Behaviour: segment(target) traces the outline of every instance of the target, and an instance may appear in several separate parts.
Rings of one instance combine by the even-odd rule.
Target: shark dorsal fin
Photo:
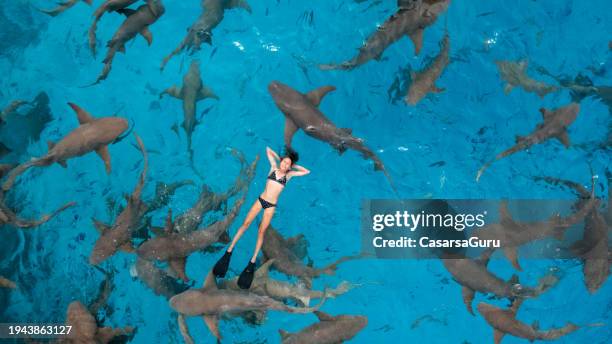
[[[324,86],[313,90],[306,94],[306,97],[310,100],[313,105],[318,107],[321,101],[326,94],[337,89],[333,86]]]
[[[77,105],[69,102],[68,104],[75,112],[77,116],[78,120],[81,125],[95,121],[94,120],[94,118],[88,112],[81,108]]]
[[[100,221],[94,218],[92,218],[92,220],[96,229],[101,235],[106,233],[109,229],[110,231],[111,226]]]
[[[540,108],[539,110],[543,117],[544,121],[546,121],[552,118],[554,114],[553,112],[548,110],[544,108]]]
[[[505,221],[512,221],[512,218],[510,212],[508,208],[508,202],[506,201],[501,201],[499,207],[499,222],[501,223]]]
[[[284,330],[280,329],[279,328],[279,333],[281,337],[281,340],[286,340],[290,335],[291,337],[291,333],[288,332]]]
[[[320,321],[330,321],[334,320],[334,317],[328,314],[321,311],[315,311],[314,313]]]
[[[203,289],[208,290],[214,290],[218,289],[217,285],[216,280],[212,272],[213,271],[209,272],[203,284]]]

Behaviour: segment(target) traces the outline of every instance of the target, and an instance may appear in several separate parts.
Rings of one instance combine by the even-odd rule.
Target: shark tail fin
[[[573,332],[579,329],[580,327],[572,323],[569,323],[563,327],[557,329],[553,329],[546,331],[540,332],[540,338],[543,340],[554,340]]]
[[[38,220],[34,220],[32,221],[28,220],[24,220],[17,218],[15,220],[12,224],[20,228],[30,228],[39,226],[47,222],[60,213],[68,208],[73,207],[76,203],[74,202],[69,202],[53,212],[49,214],[45,215]]]

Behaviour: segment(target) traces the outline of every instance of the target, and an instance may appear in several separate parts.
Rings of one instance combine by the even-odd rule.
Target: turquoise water
[[[160,74],[160,60],[174,49],[200,12],[199,1],[165,1],[166,14],[150,28],[155,38],[150,48],[141,36],[126,45],[126,54],[117,54],[109,78],[95,87],[80,88],[94,81],[102,69],[103,46],[124,19],[116,14],[106,14],[98,26],[99,56],[95,60],[87,48],[87,33],[93,9],[82,2],[54,19],[39,13],[26,1],[3,1],[0,96],[2,106],[17,98],[33,99],[41,90],[48,94],[53,117],[37,140],[29,144],[18,161],[46,154],[48,140],[58,140],[78,124],[66,101],[77,103],[95,116],[120,115],[131,120],[151,154],[144,200],[152,198],[156,183],[192,179],[197,184],[180,189],[169,204],[177,215],[193,205],[204,182],[217,192],[227,190],[240,169],[226,147],[241,149],[250,162],[258,153],[262,159],[247,197],[248,206],[263,189],[266,173],[265,146],[281,149],[284,120],[266,89],[269,82],[277,79],[303,92],[328,84],[338,88],[321,103],[321,110],[340,127],[349,127],[380,155],[403,198],[570,198],[571,193],[534,182],[533,175],[551,175],[589,185],[592,170],[601,177],[612,162],[611,150],[597,149],[590,143],[604,141],[610,129],[610,109],[597,97],[582,99],[580,115],[568,130],[574,147],[566,149],[553,140],[493,164],[477,184],[473,177],[484,162],[514,143],[514,135],[529,133],[541,119],[538,108],[555,108],[572,102],[570,92],[565,89],[542,98],[517,88],[506,96],[494,61],[528,58],[530,76],[554,85],[555,80],[536,71],[538,66],[572,78],[582,72],[597,85],[612,85],[611,57],[612,7],[608,1],[452,1],[448,11],[426,32],[422,53],[415,57],[412,43],[406,38],[388,48],[380,61],[373,61],[352,71],[320,71],[316,64],[348,60],[369,34],[395,11],[395,1],[251,1],[252,14],[239,10],[227,11],[223,22],[214,30],[213,43],[190,56],[184,53],[174,58]],[[78,204],[36,230],[21,231],[2,227],[0,274],[19,284],[19,290],[0,289],[0,322],[63,322],[67,306],[72,300],[93,301],[103,276],[86,262],[97,236],[91,217],[111,222],[106,199],[117,200],[133,189],[141,169],[141,156],[130,137],[110,147],[113,169],[108,176],[95,153],[69,161],[67,170],[57,165],[28,171],[7,197],[23,217],[36,217],[72,200]],[[356,343],[400,342],[413,343],[491,343],[494,333],[481,316],[471,316],[463,305],[460,288],[438,261],[363,259],[342,264],[334,276],[314,280],[317,289],[345,280],[362,285],[322,306],[326,313],[367,315],[369,325],[352,340]],[[292,180],[282,196],[272,224],[287,237],[303,232],[310,244],[309,254],[317,267],[360,250],[360,206],[362,199],[395,197],[382,174],[374,171],[371,163],[350,151],[340,156],[328,145],[298,132],[292,144],[301,154],[300,163],[313,171],[309,176]],[[530,286],[551,267],[561,268],[563,278],[553,290],[523,304],[518,318],[530,324],[537,319],[543,330],[570,322],[581,324],[604,322],[604,327],[582,329],[558,341],[568,343],[607,343],[611,341],[612,285],[609,281],[592,296],[585,289],[578,261],[525,261],[520,281]],[[138,327],[133,343],[169,343],[182,341],[166,299],[157,296],[129,274],[136,255],[118,253],[104,268],[118,270],[104,325]],[[170,129],[182,121],[181,101],[167,97],[159,101],[159,92],[174,84],[180,85],[192,58],[201,61],[202,79],[221,99],[200,101],[197,113],[206,112],[193,134],[194,166],[205,178],[199,178],[190,165],[184,132]],[[439,51],[438,43],[447,29],[451,40],[451,62],[437,84],[447,92],[429,96],[413,108],[388,96],[396,78],[405,86],[406,69],[420,70]],[[252,327],[239,320],[221,321],[224,343],[279,343],[278,329],[295,332],[317,321],[313,315],[290,315],[271,311],[263,326]],[[186,270],[198,287],[219,254],[196,253],[191,256]],[[238,245],[232,261],[232,275],[239,273],[251,254],[256,231],[252,228]],[[200,318],[187,319],[192,334],[198,343],[215,342]],[[506,260],[493,260],[489,268],[505,280],[515,272]],[[607,193],[605,178],[599,178],[596,191],[601,196]],[[154,213],[153,222],[162,225],[167,209]],[[246,205],[231,230],[233,234],[247,212]],[[503,343],[522,342],[508,335]],[[487,298],[478,294],[474,304]],[[414,321],[429,314],[431,320]],[[507,306],[506,300],[490,302]],[[36,0],[41,7],[51,4]]]

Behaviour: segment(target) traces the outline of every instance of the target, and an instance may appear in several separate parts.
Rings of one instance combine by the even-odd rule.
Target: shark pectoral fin
[[[311,102],[314,105],[318,107],[323,98],[330,92],[331,92],[337,89],[333,86],[325,86],[318,88],[307,93],[306,96]]]
[[[335,317],[321,311],[314,311],[315,316],[322,322],[325,321],[333,321]]]
[[[153,41],[153,36],[151,32],[147,26],[140,31],[140,33],[147,42],[149,47],[151,45]]]
[[[183,280],[184,281],[188,283],[189,279],[186,274],[186,264],[187,258],[185,257],[181,257],[179,258],[175,258],[168,261],[169,265],[170,268],[175,272],[179,279]]]
[[[95,228],[101,235],[105,233],[109,230],[110,230],[111,226],[100,221],[94,218],[92,218],[93,223]]]
[[[510,83],[507,83],[504,87],[504,94],[507,95],[512,91],[513,87]]]
[[[279,335],[281,336],[281,340],[283,341],[287,339],[291,336],[291,335],[292,334],[287,331],[280,329],[279,330]]]
[[[465,286],[463,286],[462,289],[462,293],[464,304],[465,304],[467,309],[470,314],[474,315],[474,311],[472,305],[473,300],[475,295],[475,291],[472,289]]]
[[[217,283],[214,275],[211,270],[207,276],[203,284],[203,289],[206,290],[214,290],[218,289]]]
[[[120,250],[127,253],[131,253],[135,252],[135,248],[133,246],[131,242],[127,242],[125,243],[119,247]]]
[[[221,336],[219,330],[219,318],[215,315],[204,315],[203,318],[204,322],[211,332],[217,339],[219,341],[221,340]]]
[[[182,99],[182,88],[179,88],[175,86],[173,86],[163,91],[160,95],[160,99],[162,98],[164,94],[167,94],[173,97],[178,99]]]
[[[106,145],[102,147],[101,147],[96,150],[96,152],[104,162],[107,174],[110,174],[111,170],[111,163],[109,150],[107,145]]]
[[[285,145],[288,147],[292,146],[291,145],[292,139],[296,131],[298,130],[298,126],[288,117],[286,117],[284,131],[284,137]]]
[[[77,105],[73,103],[69,102],[68,104],[75,112],[77,116],[78,120],[81,125],[95,121],[94,120],[94,118],[88,112],[81,108]]]
[[[440,88],[435,85],[433,85],[430,91],[433,93],[441,93],[445,91],[447,89],[443,88]]]
[[[202,86],[199,91],[197,96],[197,100],[202,100],[208,98],[212,98],[218,100],[220,99],[211,89],[205,86]]]
[[[419,55],[420,52],[422,47],[423,41],[423,33],[424,31],[422,29],[418,29],[410,34],[409,36],[413,43],[415,47],[415,55]]]
[[[569,148],[571,144],[569,136],[567,132],[567,131],[564,130],[564,131],[556,136],[554,137],[558,140],[567,148]]]
[[[226,6],[226,8],[241,8],[245,10],[249,13],[252,13],[252,10],[250,6],[247,2],[246,0],[230,0]]]
[[[59,160],[61,161],[57,161],[58,164],[64,168],[67,168],[67,164],[65,160]]]
[[[507,247],[503,250],[506,256],[512,264],[514,268],[520,271],[522,271],[522,269],[518,261],[518,252],[516,247]]]
[[[505,333],[500,331],[496,329],[494,331],[494,344],[500,344],[502,340],[503,336],[504,338]]]

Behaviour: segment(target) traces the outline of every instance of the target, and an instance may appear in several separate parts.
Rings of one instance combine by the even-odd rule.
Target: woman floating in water
[[[309,170],[296,164],[298,160],[298,153],[286,146],[286,153],[281,159],[278,154],[267,146],[266,152],[271,166],[264,191],[254,203],[247,215],[242,225],[238,230],[229,247],[223,256],[218,260],[213,269],[213,274],[218,277],[224,277],[228,269],[233,248],[244,233],[248,228],[259,212],[263,209],[263,217],[259,226],[258,236],[253,256],[247,266],[240,275],[238,281],[239,287],[243,289],[249,289],[252,282],[255,270],[255,262],[258,254],[262,246],[265,232],[269,225],[276,209],[276,203],[288,180],[293,177],[306,175],[310,173]],[[276,163],[280,160],[280,166]]]

